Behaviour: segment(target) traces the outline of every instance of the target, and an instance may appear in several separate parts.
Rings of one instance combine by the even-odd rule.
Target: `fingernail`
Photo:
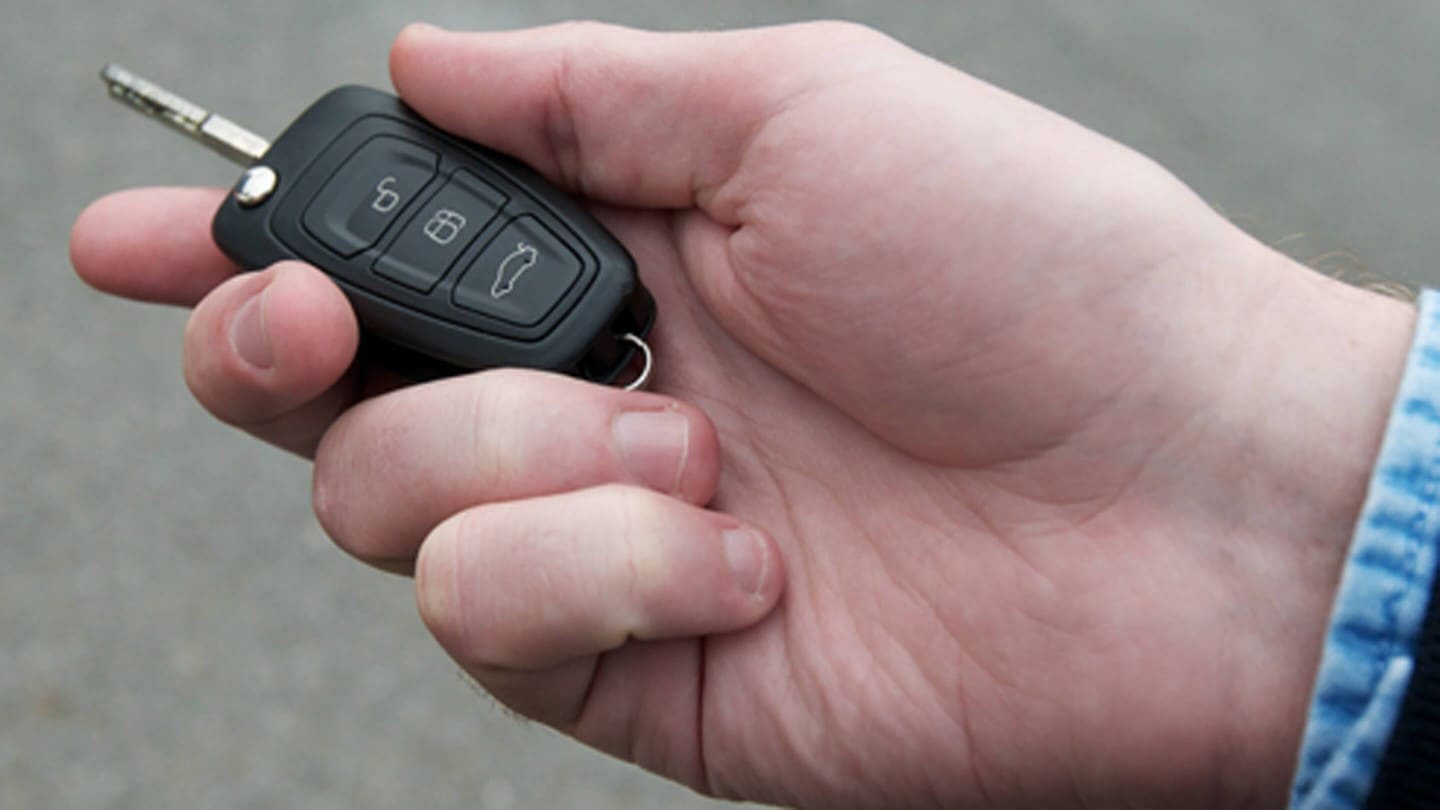
[[[755,532],[742,528],[723,531],[723,537],[727,562],[736,583],[744,592],[752,596],[758,596],[765,585],[767,570],[767,558],[764,542]]]
[[[658,491],[671,494],[678,490],[687,459],[689,448],[689,421],[683,414],[673,411],[623,412],[614,421],[612,429],[624,466],[637,480]]]
[[[264,292],[266,288],[262,288],[240,307],[233,318],[230,331],[230,339],[234,350],[243,361],[259,369],[269,369],[274,363],[273,351],[266,330],[263,308]]]

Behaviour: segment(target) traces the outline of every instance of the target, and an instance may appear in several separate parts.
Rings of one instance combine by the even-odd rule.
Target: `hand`
[[[717,34],[650,34],[588,24],[483,36],[408,28],[392,50],[392,76],[404,99],[437,125],[514,154],[597,205],[597,212],[631,249],[659,303],[656,394],[628,394],[533,372],[495,371],[404,389],[352,365],[357,329],[342,296],[315,270],[295,263],[237,277],[205,236],[220,191],[134,191],[98,202],[76,224],[73,261],[93,285],[136,298],[198,304],[186,336],[186,380],[216,416],[302,454],[316,449],[316,514],[342,548],[393,570],[417,569],[420,612],[445,649],[505,703],[611,753],[715,795],[819,806],[1280,806],[1284,801],[1329,605],[1408,340],[1410,308],[1315,276],[1244,236],[1158,167],[1125,148],[858,27],[831,24]]]

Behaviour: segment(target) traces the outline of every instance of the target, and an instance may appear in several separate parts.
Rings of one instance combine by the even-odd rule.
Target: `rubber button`
[[[438,155],[429,149],[401,138],[380,135],[367,142],[341,166],[310,202],[302,217],[302,223],[308,232],[340,257],[351,258],[375,245],[389,226],[399,217],[437,173]]]
[[[464,250],[505,205],[507,197],[469,171],[457,170],[443,188],[426,202],[402,229],[398,237],[374,263],[373,270],[381,276],[422,293],[428,293],[445,274]]]
[[[454,289],[453,300],[457,306],[521,326],[533,326],[544,319],[581,275],[582,265],[575,253],[543,223],[531,216],[523,216],[509,223],[468,266]]]

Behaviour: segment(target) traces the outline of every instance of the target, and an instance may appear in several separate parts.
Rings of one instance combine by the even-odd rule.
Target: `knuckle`
[[[613,513],[609,524],[615,533],[616,575],[621,578],[622,587],[627,596],[625,603],[637,607],[646,601],[646,596],[656,590],[665,579],[665,562],[661,547],[654,541],[659,537],[666,501],[660,494],[643,488],[621,485],[607,485],[598,492]]]
[[[368,505],[363,497],[367,482],[364,477],[376,466],[366,462],[369,456],[388,457],[385,448],[376,451],[371,445],[377,435],[384,438],[385,432],[375,430],[375,415],[381,400],[373,400],[357,406],[339,416],[321,436],[315,448],[312,476],[312,508],[319,523],[337,546],[361,560],[371,561],[384,555],[371,553],[362,515],[357,519],[357,510],[363,511]]]
[[[876,29],[860,23],[843,20],[824,20],[794,25],[775,30],[776,42],[767,50],[785,54],[792,65],[796,58],[808,62],[817,76],[831,76],[834,71],[847,71],[853,63],[850,58],[893,47],[897,44],[891,37]]]
[[[415,443],[413,433],[417,421],[405,413],[403,400],[396,397],[380,397],[360,404],[340,415],[321,436],[315,448],[312,476],[312,508],[322,528],[341,549],[363,561],[374,564],[392,559],[383,549],[394,546],[383,527],[388,521],[376,520],[380,506],[372,495],[383,488],[385,479],[404,482],[395,486],[418,485],[415,476],[416,463],[409,450]]]
[[[419,609],[426,625],[465,667],[508,668],[523,662],[535,628],[532,613],[522,607],[532,596],[515,586],[529,579],[514,576],[515,550],[525,548],[506,521],[493,516],[504,508],[480,506],[450,517],[433,530],[422,545],[417,562],[417,587],[421,596]]]
[[[580,43],[594,42],[602,38],[623,30],[622,26],[591,19],[580,19],[558,22],[553,27],[563,40]]]
[[[469,380],[464,403],[464,432],[469,466],[476,480],[483,483],[483,488],[492,492],[511,491],[513,480],[524,475],[527,469],[520,444],[525,433],[523,421],[525,409],[516,392],[516,374],[511,370],[504,369],[479,373]]]
[[[801,25],[800,29],[819,38],[835,42],[850,42],[871,43],[889,41],[888,37],[873,27],[855,21],[832,19],[812,22]]]
[[[546,147],[558,178],[563,186],[583,192],[581,185],[583,164],[582,144],[574,109],[574,100],[582,91],[578,86],[576,61],[569,49],[559,49],[550,68],[550,90],[545,97],[542,127]]]

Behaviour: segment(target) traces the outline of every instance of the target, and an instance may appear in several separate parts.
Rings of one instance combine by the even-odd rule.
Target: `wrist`
[[[1289,787],[1338,584],[1413,336],[1415,308],[1408,303],[1336,282],[1256,245],[1258,253],[1245,270],[1253,274],[1248,311],[1254,324],[1245,347],[1237,347],[1221,423],[1233,434],[1229,462],[1233,501],[1244,525],[1234,567],[1235,597],[1243,608],[1235,629],[1244,649],[1235,655],[1235,683],[1243,702],[1231,716],[1230,740],[1246,752],[1234,758],[1239,772],[1230,776],[1250,793],[1280,799]]]

